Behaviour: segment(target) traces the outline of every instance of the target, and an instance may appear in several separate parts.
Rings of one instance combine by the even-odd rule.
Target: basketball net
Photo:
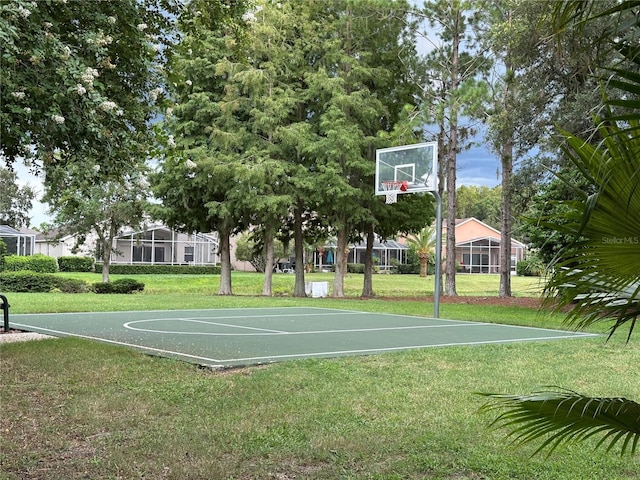
[[[386,193],[386,197],[385,204],[393,204],[397,202],[398,191],[406,191],[408,187],[407,181],[382,181],[382,188]]]

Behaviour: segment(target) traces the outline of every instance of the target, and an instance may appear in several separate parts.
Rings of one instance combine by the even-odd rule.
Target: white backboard
[[[437,191],[437,142],[430,142],[380,149],[376,150],[376,160],[375,191],[376,195],[384,195],[389,192],[404,193],[430,192]]]

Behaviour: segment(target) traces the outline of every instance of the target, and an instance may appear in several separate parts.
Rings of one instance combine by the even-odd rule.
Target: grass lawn
[[[0,392],[0,479],[439,479],[637,479],[640,475],[640,461],[592,450],[595,443],[562,447],[549,457],[530,457],[535,447],[513,448],[504,438],[505,432],[486,429],[491,418],[476,412],[484,400],[473,393],[479,391],[523,393],[548,385],[561,385],[590,395],[640,397],[636,367],[640,360],[640,348],[635,341],[625,345],[624,332],[607,343],[601,338],[471,347],[438,348],[360,357],[291,361],[261,367],[215,372],[177,361],[147,356],[129,349],[72,338],[2,345],[0,349],[2,384]],[[428,280],[413,276],[379,275],[373,279],[378,295],[406,297],[395,300],[358,300],[361,277],[352,274],[347,280],[348,299],[294,299],[290,297],[261,298],[259,275],[234,272],[235,297],[216,297],[217,279],[203,276],[137,276],[148,285],[143,294],[123,295],[8,294],[12,312],[75,311],[310,305],[430,316],[433,305],[409,298],[429,295]],[[442,317],[561,327],[561,317],[524,308],[455,304],[442,304]],[[492,296],[497,289],[497,276],[458,276],[459,294]],[[524,296],[536,285],[513,278],[515,293]],[[289,289],[294,277],[278,274],[276,285]],[[100,276],[85,276],[93,282]]]

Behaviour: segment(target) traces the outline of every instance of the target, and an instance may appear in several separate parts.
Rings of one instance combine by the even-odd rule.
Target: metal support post
[[[6,334],[9,330],[9,309],[10,305],[9,304],[6,296],[0,294],[0,300],[2,300],[2,305],[1,303],[0,308],[2,308],[3,312],[3,321],[4,331]]]
[[[434,294],[434,318],[439,318],[439,304],[441,289],[442,271],[441,273],[442,255],[442,203],[440,195],[437,191],[431,191],[436,200],[436,260],[435,271]]]

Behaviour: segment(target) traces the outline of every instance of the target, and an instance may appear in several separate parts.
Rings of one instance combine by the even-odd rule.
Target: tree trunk
[[[501,154],[502,172],[502,186],[501,201],[502,205],[501,226],[500,265],[500,276],[499,297],[512,297],[511,284],[511,187],[511,181],[513,165],[513,141],[511,139],[503,145]]]
[[[334,279],[333,288],[333,297],[344,297],[344,278],[347,268],[347,256],[344,252],[348,252],[347,233],[347,227],[341,227],[337,233],[337,248]]]
[[[233,295],[232,289],[231,270],[230,247],[230,239],[231,229],[225,226],[219,230],[220,238],[220,249],[221,271],[218,295]]]
[[[273,232],[270,226],[267,226],[265,233],[265,265],[264,280],[262,294],[264,296],[272,296],[272,282],[274,266],[274,237]]]
[[[103,246],[102,251],[102,259],[103,263],[102,268],[102,283],[108,283],[109,279],[110,265],[112,246],[108,241],[104,240],[102,242]]]
[[[423,257],[425,256],[419,256],[420,262],[420,277],[427,277],[427,273],[429,256]]]
[[[374,266],[373,257],[373,249],[375,238],[373,224],[369,224],[366,228],[367,233],[365,255],[364,278],[362,296],[364,298],[371,298],[375,296],[373,289],[373,282],[372,282]]]
[[[299,202],[294,211],[294,248],[295,274],[294,297],[306,297],[304,270],[304,243],[302,221],[302,210]]]
[[[102,283],[108,283],[110,279],[110,270],[111,254],[113,250],[113,242],[117,229],[111,224],[108,232],[102,231],[94,225],[93,228],[97,234],[102,246],[102,258],[103,262],[102,269]]]
[[[456,276],[456,245],[455,238],[456,204],[456,185],[457,167],[456,163],[457,151],[458,108],[456,96],[459,83],[459,54],[461,11],[456,9],[455,14],[456,26],[453,30],[452,53],[451,91],[454,97],[451,101],[450,110],[449,139],[447,165],[447,231],[445,295],[452,296],[457,296],[455,274]]]

